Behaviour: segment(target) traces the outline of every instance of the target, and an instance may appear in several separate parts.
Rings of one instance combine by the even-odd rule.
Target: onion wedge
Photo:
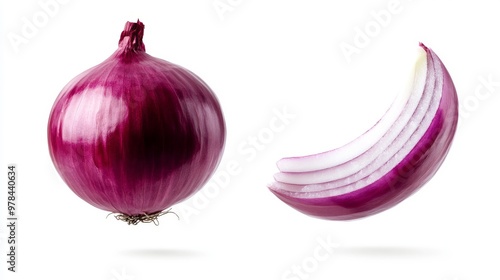
[[[268,186],[271,192],[288,205],[303,213],[314,217],[331,220],[348,220],[366,217],[381,212],[394,206],[414,193],[433,177],[443,162],[450,148],[456,130],[458,118],[458,100],[455,87],[447,70],[439,58],[431,49],[420,43],[420,52],[411,78],[410,87],[396,98],[386,113],[375,125],[362,135],[342,147],[329,151],[308,156],[283,158],[276,163],[280,172],[274,175],[275,182]]]

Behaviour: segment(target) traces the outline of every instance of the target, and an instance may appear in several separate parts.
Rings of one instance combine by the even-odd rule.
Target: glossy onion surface
[[[135,23],[128,22],[120,38],[118,50],[103,62],[79,75],[67,84],[57,98],[50,113],[48,125],[48,140],[50,155],[57,171],[68,186],[81,198],[92,205],[103,210],[133,216],[155,214],[187,198],[200,189],[213,173],[221,158],[225,141],[225,125],[220,105],[212,90],[198,77],[187,69],[147,54],[142,40],[144,25],[139,21]]]
[[[279,199],[302,213],[319,218],[333,220],[350,220],[369,216],[393,207],[414,193],[433,177],[443,162],[450,148],[456,129],[458,118],[458,101],[455,87],[447,70],[436,54],[421,43],[421,54],[415,68],[410,89],[398,96],[382,119],[364,134],[346,145],[331,151],[309,156],[284,158],[278,162],[279,173],[275,174],[275,181],[268,187]]]

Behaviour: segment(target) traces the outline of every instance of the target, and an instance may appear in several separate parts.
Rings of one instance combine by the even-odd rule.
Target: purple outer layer
[[[458,118],[458,100],[455,87],[447,70],[435,53],[424,45],[420,44],[427,54],[428,63],[433,63],[437,66],[441,65],[444,77],[443,91],[438,110],[427,131],[405,159],[380,179],[365,187],[353,192],[331,197],[310,199],[293,197],[275,190],[269,189],[281,200],[302,213],[319,218],[333,220],[350,220],[370,216],[391,208],[413,194],[432,178],[443,162],[448,152],[456,130]]]
[[[96,207],[108,211],[130,215],[152,214],[166,209],[197,192],[210,177],[221,160],[225,139],[225,125],[219,102],[209,87],[193,73],[179,66],[146,54],[142,38],[144,24],[127,22],[121,37],[118,50],[108,59],[74,78],[60,93],[51,111],[48,126],[48,139],[50,155],[57,170],[67,185],[81,198]],[[70,111],[77,103],[79,107],[93,105],[86,110]]]

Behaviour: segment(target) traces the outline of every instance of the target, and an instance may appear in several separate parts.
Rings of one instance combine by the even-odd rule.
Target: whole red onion
[[[147,54],[142,40],[144,29],[143,22],[127,22],[120,38],[118,50],[103,62],[79,75],[67,84],[57,98],[50,114],[48,125],[48,140],[50,155],[57,171],[68,186],[82,199],[100,209],[121,214],[116,217],[133,225],[139,222],[157,222],[156,218],[166,209],[194,194],[206,183],[220,162],[225,142],[225,123],[219,102],[209,87],[197,76],[185,68]]]

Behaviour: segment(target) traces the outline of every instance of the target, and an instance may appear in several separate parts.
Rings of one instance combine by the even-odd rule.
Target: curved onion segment
[[[455,133],[458,119],[458,103],[456,91],[450,75],[436,54],[421,43],[420,54],[413,73],[409,90],[398,96],[384,116],[368,131],[351,142],[337,149],[309,156],[284,158],[276,163],[280,172],[274,175],[275,181],[268,187],[279,199],[301,212],[314,217],[333,220],[347,220],[365,217],[378,213],[394,206],[414,193],[426,183],[437,171],[447,155]]]
[[[220,162],[225,142],[225,125],[220,105],[212,90],[197,76],[185,68],[147,54],[142,39],[145,26],[138,20],[136,23],[127,22],[119,40],[119,47],[108,59],[71,80],[57,97],[50,114],[48,125],[48,136],[49,152],[56,169],[69,188],[81,198],[95,207],[118,214],[115,218],[134,224],[141,222],[157,222],[157,217],[168,212],[167,208],[193,195],[207,182]]]

